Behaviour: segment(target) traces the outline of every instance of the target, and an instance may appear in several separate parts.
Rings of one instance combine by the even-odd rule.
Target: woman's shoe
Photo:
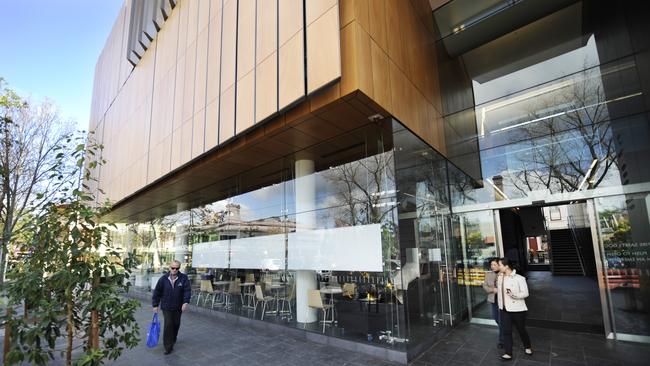
[[[511,361],[513,359],[511,355],[505,354],[504,353],[501,357],[501,360],[504,361]]]
[[[525,350],[525,354],[529,356],[532,356],[533,354],[533,353],[532,349],[528,348],[526,349]]]

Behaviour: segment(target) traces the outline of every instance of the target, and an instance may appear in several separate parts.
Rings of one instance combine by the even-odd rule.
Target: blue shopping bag
[[[158,342],[160,331],[160,323],[158,319],[158,314],[154,313],[152,322],[151,322],[148,333],[147,334],[147,347],[152,348],[156,346]]]

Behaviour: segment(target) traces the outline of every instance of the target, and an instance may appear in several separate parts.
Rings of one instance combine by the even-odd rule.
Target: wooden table
[[[342,288],[338,287],[334,287],[326,286],[328,287],[321,288],[320,291],[322,294],[329,295],[329,302],[332,307],[334,302],[333,299],[334,295],[337,294],[342,294],[343,292]]]

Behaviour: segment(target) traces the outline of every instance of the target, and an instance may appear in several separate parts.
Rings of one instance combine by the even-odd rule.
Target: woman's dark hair
[[[488,263],[491,265],[492,262],[497,262],[498,265],[499,258],[497,257],[493,257],[491,258],[490,258]]]
[[[508,267],[512,270],[515,269],[513,265],[511,260],[507,258],[503,257],[505,258],[500,258],[499,261],[503,266],[507,266]]]

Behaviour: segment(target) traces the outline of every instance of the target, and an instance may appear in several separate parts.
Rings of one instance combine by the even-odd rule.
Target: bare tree
[[[394,195],[394,191],[391,195],[386,190],[395,189],[387,187],[394,187],[393,160],[392,152],[376,155],[354,162],[340,165],[331,169],[331,173],[327,174],[327,178],[337,189],[336,195],[337,199],[341,204],[335,218],[338,223],[347,226],[383,222],[384,217],[391,211],[392,207],[381,202]]]
[[[517,154],[521,169],[504,174],[504,178],[509,180],[515,188],[525,194],[530,191],[545,189],[552,193],[571,192],[583,189],[590,189],[599,186],[616,165],[616,152],[609,119],[607,100],[600,77],[594,70],[586,70],[579,77],[555,91],[539,98],[526,118],[531,121],[511,133],[510,142],[527,141],[528,147]]]
[[[49,102],[34,104],[26,102],[12,90],[6,87],[4,81],[0,78],[0,227],[1,231],[0,244],[0,285],[4,284],[4,276],[9,245],[15,237],[25,229],[26,218],[45,203],[50,201],[56,195],[73,188],[77,177],[72,176],[73,169],[64,169],[68,163],[65,152],[73,142],[72,133],[72,124],[64,122],[53,105]]]

